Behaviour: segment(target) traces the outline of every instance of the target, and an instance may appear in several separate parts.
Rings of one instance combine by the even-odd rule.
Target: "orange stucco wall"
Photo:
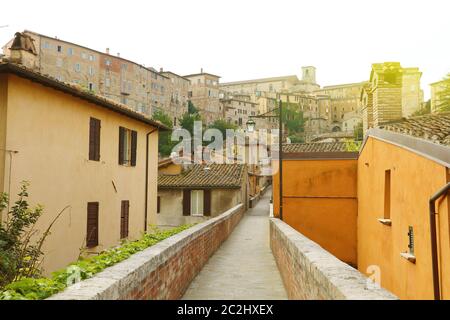
[[[360,271],[372,276],[374,270],[379,270],[379,274],[373,278],[379,277],[381,286],[391,291],[402,299],[433,299],[430,230],[428,201],[431,196],[449,181],[449,172],[445,166],[402,148],[386,142],[370,137],[362,151],[358,164],[358,267]],[[440,202],[438,216],[439,248],[442,297],[450,300],[450,275],[449,202],[448,197]],[[385,170],[391,170],[391,214],[392,226],[382,225],[378,220],[384,216],[385,176]],[[416,263],[412,263],[401,257],[399,253],[408,251],[408,229],[411,225],[414,229],[414,240]]]
[[[316,160],[283,160],[283,220],[301,233],[317,243],[343,261],[355,266],[357,262],[356,243],[357,196],[357,159],[343,160],[328,160],[318,159]],[[279,174],[273,178],[273,191],[274,215],[278,217],[279,199]],[[275,161],[274,168],[279,167]]]
[[[0,75],[0,87],[4,88],[4,82],[8,80],[7,93],[7,101],[0,98],[0,109],[7,105],[6,126],[6,149],[19,151],[12,158],[11,176],[8,170],[3,170],[0,176],[4,185],[0,191],[7,191],[5,187],[11,184],[11,195],[18,194],[20,181],[26,180],[31,183],[29,191],[31,204],[43,204],[44,213],[37,227],[42,231],[64,206],[72,206],[55,225],[44,247],[45,254],[44,267],[47,272],[60,268],[77,259],[81,248],[85,245],[87,212],[87,201],[99,201],[99,245],[94,251],[98,251],[120,243],[120,209],[122,200],[130,200],[129,239],[139,238],[144,229],[146,134],[154,128],[143,123],[64,93],[12,75]],[[137,148],[137,167],[127,167],[118,165],[118,148],[119,126],[138,131]],[[148,211],[148,224],[156,224],[157,168],[157,155],[158,133],[150,135]],[[90,116],[101,120],[101,161],[88,161],[89,141],[89,126]],[[1,152],[0,157],[5,163],[5,167],[9,168],[10,158]]]

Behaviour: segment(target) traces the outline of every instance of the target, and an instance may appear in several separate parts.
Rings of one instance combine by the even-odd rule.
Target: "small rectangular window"
[[[133,130],[127,129],[119,126],[119,164],[122,165],[132,166],[136,166],[137,146],[137,132]]]
[[[386,170],[385,172],[384,187],[384,219],[391,219],[391,170]]]
[[[86,243],[86,247],[88,248],[92,248],[98,246],[98,236],[99,214],[99,203],[97,202],[89,202],[87,206],[87,226]]]
[[[192,190],[191,193],[191,209],[190,211],[192,216],[202,216],[203,214],[203,190]]]
[[[59,45],[57,47],[57,52],[61,53],[62,51],[62,47],[63,46]]]
[[[408,245],[409,253],[412,255],[414,255],[414,231],[412,226],[409,226],[408,239]]]
[[[123,239],[128,237],[129,231],[129,200],[125,200],[121,202],[121,211],[120,230],[120,238]]]

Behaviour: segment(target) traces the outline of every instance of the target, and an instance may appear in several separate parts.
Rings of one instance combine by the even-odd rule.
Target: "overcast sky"
[[[317,81],[321,86],[367,80],[372,62],[400,61],[404,67],[418,67],[423,71],[422,84],[426,97],[429,97],[429,83],[439,80],[450,71],[450,1],[446,0],[308,0],[170,0],[148,1],[137,0],[117,1],[96,1],[92,0],[60,1],[43,0],[37,1],[23,0],[19,3],[5,0],[0,9],[0,25],[10,25],[0,29],[0,43],[6,43],[16,31],[27,29],[103,51],[109,46],[113,54],[120,52],[121,56],[145,65],[172,71],[181,74],[197,73],[202,66],[204,71],[220,75],[222,82],[295,74],[300,75],[301,66],[314,65],[317,69]]]

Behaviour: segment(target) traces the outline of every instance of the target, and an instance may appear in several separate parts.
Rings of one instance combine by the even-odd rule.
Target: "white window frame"
[[[190,207],[191,216],[204,216],[204,190],[191,190],[191,209]]]

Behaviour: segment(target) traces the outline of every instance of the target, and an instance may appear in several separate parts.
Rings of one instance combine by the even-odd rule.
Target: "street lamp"
[[[279,107],[278,106],[279,114],[274,116],[270,115],[264,115],[250,116],[250,118],[278,118],[279,122],[279,174],[280,178],[279,183],[279,216],[280,220],[283,220],[283,202],[282,204],[283,196],[283,183],[282,185],[283,177],[282,175],[283,171],[283,163],[282,165],[283,157],[283,132],[282,109],[282,101],[280,97],[278,101]],[[255,128],[255,122],[251,119],[249,119],[246,124],[247,124],[247,128],[249,132],[253,132]],[[274,110],[268,111],[270,112]]]
[[[249,119],[246,123],[247,131],[251,133],[253,133],[255,129],[255,125],[256,125],[255,121],[251,119]]]

